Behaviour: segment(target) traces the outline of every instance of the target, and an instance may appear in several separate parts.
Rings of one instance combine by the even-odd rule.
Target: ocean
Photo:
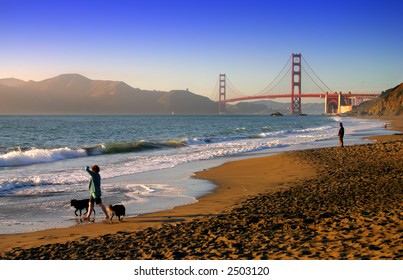
[[[89,177],[83,168],[96,164],[101,167],[102,187],[102,198],[105,205],[121,203],[126,206],[126,216],[135,216],[196,202],[199,197],[213,191],[215,186],[208,181],[192,179],[193,173],[231,160],[295,150],[337,145],[338,122],[343,122],[346,131],[345,145],[368,143],[362,136],[391,132],[383,130],[383,122],[375,119],[362,119],[333,116],[288,116],[278,117],[257,115],[251,116],[174,116],[0,116],[0,234],[28,232],[51,228],[75,226],[81,222],[74,214],[74,208],[70,206],[70,200],[89,198],[88,187]],[[104,216],[96,205],[97,216],[99,220]]]

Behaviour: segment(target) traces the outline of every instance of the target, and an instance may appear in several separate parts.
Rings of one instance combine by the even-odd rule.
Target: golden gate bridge
[[[254,100],[262,100],[285,98],[290,98],[290,114],[302,114],[301,105],[301,99],[306,98],[320,98],[325,100],[324,105],[324,113],[340,114],[350,111],[352,107],[366,100],[374,99],[380,95],[377,93],[344,93],[331,90],[316,74],[301,54],[296,54],[292,54],[282,69],[273,81],[261,91],[254,95],[244,94],[235,87],[228,78],[226,74],[219,74],[219,78],[213,93],[218,100],[218,109],[220,114],[225,113],[226,104],[230,103]],[[318,90],[311,92],[302,92],[302,71]],[[279,86],[291,72],[291,90],[286,94],[284,89],[279,90]],[[307,68],[303,66],[302,61],[307,65]]]

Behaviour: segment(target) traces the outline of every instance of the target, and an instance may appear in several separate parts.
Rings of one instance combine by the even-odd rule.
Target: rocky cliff
[[[381,93],[381,94],[377,99],[369,101],[364,102],[354,108],[348,115],[362,115],[385,116],[398,116],[403,115],[403,82],[401,84],[393,88],[387,90]]]

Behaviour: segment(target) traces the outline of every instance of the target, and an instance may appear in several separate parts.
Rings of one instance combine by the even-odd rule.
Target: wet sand
[[[212,180],[219,186],[214,193],[200,198],[198,203],[178,207],[174,209],[127,219],[120,223],[116,221],[112,224],[92,223],[64,229],[55,229],[23,234],[0,235],[0,245],[1,259],[403,259],[403,168],[401,163],[403,159],[403,135],[379,136],[375,144],[327,148],[292,152],[271,156],[232,162],[195,174],[199,178]],[[392,120],[392,129],[402,131],[402,117]]]

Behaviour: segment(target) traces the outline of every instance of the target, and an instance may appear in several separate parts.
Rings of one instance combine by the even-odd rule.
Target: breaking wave
[[[172,140],[161,143],[155,143],[143,141],[114,143],[108,144],[101,144],[90,147],[76,148],[65,147],[61,148],[38,148],[34,147],[30,148],[13,148],[13,150],[0,155],[0,167],[5,167],[20,166],[52,162],[69,159],[107,154],[114,154],[136,152],[155,149],[170,148],[178,148],[186,145],[186,140]]]
[[[0,167],[20,166],[41,163],[45,163],[50,162],[87,156],[86,150],[82,149],[73,149],[66,147],[65,148],[47,149],[36,148],[32,148],[28,150],[17,150],[9,152],[0,156]]]

